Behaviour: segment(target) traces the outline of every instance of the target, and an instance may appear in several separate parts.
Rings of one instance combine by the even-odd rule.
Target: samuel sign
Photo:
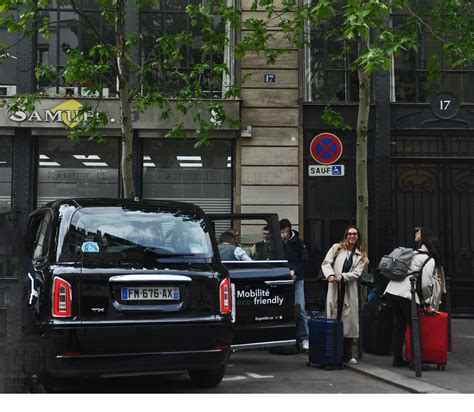
[[[91,99],[87,98],[67,99],[43,97],[35,102],[35,107],[32,112],[26,111],[10,112],[7,107],[0,107],[0,127],[19,128],[17,127],[68,129],[76,127],[80,121],[92,117],[100,112],[106,114],[108,121],[106,129],[117,129],[121,128],[120,119],[120,105],[118,99],[114,98],[100,99]],[[134,130],[168,130],[175,126],[176,118],[172,117],[164,122],[161,118],[162,111],[152,107],[142,112],[134,112],[132,121]],[[240,101],[220,101],[227,115],[231,118],[238,118],[240,113]],[[182,117],[185,130],[195,130],[196,126],[192,117],[203,108],[195,108]],[[219,130],[226,130],[239,131],[239,127],[224,122]],[[93,107],[93,111],[82,113],[86,105]],[[170,100],[170,106],[173,111],[176,103]],[[2,101],[7,102],[11,99],[7,97]],[[211,115],[212,122],[212,110]]]
[[[94,115],[90,112],[86,112],[80,117],[79,112],[83,106],[77,101],[72,99],[64,102],[50,109],[39,110],[37,109],[30,113],[19,111],[11,114],[9,118],[11,121],[20,123],[24,122],[35,123],[39,122],[48,123],[52,123],[61,122],[69,128],[73,128],[77,126],[81,120],[88,119]]]

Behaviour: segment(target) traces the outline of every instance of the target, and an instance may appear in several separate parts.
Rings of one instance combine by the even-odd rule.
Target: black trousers
[[[403,360],[402,351],[407,325],[411,327],[411,301],[408,299],[386,293],[386,295],[390,302],[392,307],[394,320],[394,328],[392,338],[392,350],[394,359],[399,360]]]
[[[344,337],[344,362],[348,362],[353,356],[352,354],[353,338],[348,338]]]

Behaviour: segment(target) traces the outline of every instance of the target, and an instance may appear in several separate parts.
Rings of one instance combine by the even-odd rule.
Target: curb
[[[448,389],[435,385],[426,382],[418,379],[409,377],[381,368],[365,363],[359,363],[356,365],[351,365],[347,364],[344,366],[364,375],[372,377],[392,385],[408,391],[412,393],[427,394],[452,394],[461,393],[454,390]]]

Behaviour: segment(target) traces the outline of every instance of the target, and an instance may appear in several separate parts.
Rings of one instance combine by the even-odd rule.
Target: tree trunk
[[[120,108],[121,141],[122,147],[121,170],[123,197],[128,198],[135,198],[135,187],[133,173],[133,137],[131,104],[129,88],[130,82],[130,73],[127,58],[125,24],[125,6],[126,0],[116,0],[115,5],[115,28],[117,55],[118,76],[117,77]]]
[[[362,236],[363,241],[368,247],[368,216],[369,204],[368,200],[367,157],[368,124],[370,111],[370,75],[364,71],[364,67],[358,66],[359,93],[359,102],[357,124],[356,161],[356,192],[357,200],[356,223]],[[359,37],[359,56],[366,52],[367,46],[365,39]]]

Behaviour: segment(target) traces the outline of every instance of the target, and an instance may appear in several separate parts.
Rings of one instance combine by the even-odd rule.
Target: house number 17
[[[431,101],[431,109],[433,113],[437,118],[446,120],[449,119],[454,118],[457,114],[460,108],[459,102],[454,94],[444,91],[446,92],[440,92],[435,95]]]
[[[440,110],[447,110],[451,102],[451,100],[440,100]]]

